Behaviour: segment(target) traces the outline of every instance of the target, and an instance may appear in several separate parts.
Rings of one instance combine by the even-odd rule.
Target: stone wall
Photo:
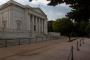
[[[62,35],[60,33],[54,32],[49,32],[48,35],[51,36],[60,37]]]
[[[10,38],[10,36],[14,38],[19,37],[28,37],[31,33],[28,32],[32,32],[32,35],[35,36],[39,36],[37,35],[43,36],[41,35],[47,34],[47,18],[46,14],[42,11],[40,11],[42,10],[38,8],[34,8],[29,6],[22,5],[14,1],[10,0],[10,1],[2,5],[2,7],[0,7],[0,35],[1,37],[5,37]],[[19,32],[17,31],[23,31],[21,30],[26,30],[27,32],[26,33],[24,32],[25,33]],[[15,30],[18,32],[13,32],[10,30]],[[3,20],[5,22],[3,25]]]

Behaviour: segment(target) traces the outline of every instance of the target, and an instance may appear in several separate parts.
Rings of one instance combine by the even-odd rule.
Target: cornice
[[[39,8],[34,8],[28,5],[23,5],[13,0],[11,0],[6,3],[0,6],[0,10],[2,10],[7,7],[10,6],[15,5],[22,8],[31,10],[31,11],[36,13],[40,15],[42,15],[46,17],[47,17],[45,13]],[[42,13],[36,11],[33,9],[39,9]]]

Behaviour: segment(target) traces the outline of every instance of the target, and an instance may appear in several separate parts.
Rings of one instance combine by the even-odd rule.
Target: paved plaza
[[[0,48],[0,60],[71,60],[69,59],[68,59],[70,55],[71,46],[73,45],[74,47],[73,51],[75,51],[73,53],[74,57],[73,55],[74,60],[90,60],[90,40],[89,42],[90,39],[86,38],[79,38],[76,40],[72,42],[67,42],[68,40],[68,38],[63,38],[56,40],[46,41],[41,43],[37,43],[28,45],[24,45],[12,47],[2,48]],[[79,46],[80,51],[77,51],[76,45],[77,41],[81,40],[84,39],[85,40],[85,44],[81,44],[83,45],[80,47]]]

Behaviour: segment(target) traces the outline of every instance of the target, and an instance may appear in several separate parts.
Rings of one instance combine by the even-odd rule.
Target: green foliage
[[[81,22],[77,25],[79,26],[78,30],[79,30],[78,34],[81,36],[85,36],[86,35],[86,31],[85,30],[88,23],[84,21]]]
[[[58,4],[64,3],[69,4],[69,5],[72,9],[72,11],[66,14],[68,15],[65,15],[71,19],[73,19],[77,22],[86,21],[88,22],[90,18],[90,1],[88,0],[51,0],[51,3],[50,1],[49,5],[53,5],[54,6]]]
[[[90,23],[87,24],[89,25],[87,25],[85,30],[89,35],[90,33]]]
[[[49,25],[53,28],[49,28],[51,27],[48,28],[54,32],[58,32],[62,34],[62,35],[71,36],[88,36],[86,35],[90,33],[90,22],[88,25],[88,22],[84,21],[78,22],[80,23],[76,22],[71,22],[73,21],[68,18],[63,18],[61,19],[57,19],[56,21],[52,21],[52,24]]]
[[[79,29],[81,33],[84,33],[85,31],[86,25],[87,27],[87,22],[82,21],[81,23],[80,21],[80,28]]]
[[[60,26],[60,32],[63,34],[67,35],[71,33],[73,28],[73,24],[72,21],[67,18],[61,18],[63,19],[59,22],[61,23]]]
[[[48,21],[48,32],[53,32],[53,28],[52,25],[54,21]]]
[[[52,25],[54,33],[55,32],[60,32],[60,22],[58,21],[54,21]]]
[[[53,5],[53,6],[56,6],[57,4],[66,3],[66,4],[69,4],[69,7],[71,7],[72,9],[71,12],[67,13],[67,15],[66,16],[70,19],[76,21],[74,22],[73,33],[79,35],[80,36],[86,35],[86,31],[87,33],[90,33],[90,23],[88,24],[90,18],[90,0],[51,0],[51,2],[49,3],[49,5]],[[69,24],[64,24],[65,22],[63,24],[60,24],[63,25],[64,24],[64,26],[59,27],[61,28],[61,32],[63,32],[65,29],[67,29],[68,32],[71,31],[66,28],[70,28],[70,27],[67,27],[65,25],[69,25]],[[68,33],[65,31],[65,33]],[[69,23],[69,22],[66,22]],[[88,24],[88,25],[87,24]],[[63,30],[62,30],[63,29]]]
[[[53,29],[55,32],[59,32],[64,35],[67,35],[71,33],[73,28],[73,22],[67,18],[61,18],[63,19],[58,19],[54,22],[53,23]]]

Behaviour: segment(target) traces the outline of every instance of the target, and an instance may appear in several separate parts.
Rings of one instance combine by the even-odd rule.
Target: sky
[[[60,4],[56,6],[50,6],[46,5],[51,1],[43,0],[34,0],[31,2],[28,1],[30,0],[14,0],[24,5],[29,5],[33,7],[37,7],[41,8],[46,15],[47,15],[49,21],[50,20],[55,20],[56,19],[65,17],[66,13],[70,12],[71,11],[71,7],[70,9],[69,6],[64,3],[65,4]],[[10,0],[0,0],[0,5],[1,5],[7,2],[8,1]]]

